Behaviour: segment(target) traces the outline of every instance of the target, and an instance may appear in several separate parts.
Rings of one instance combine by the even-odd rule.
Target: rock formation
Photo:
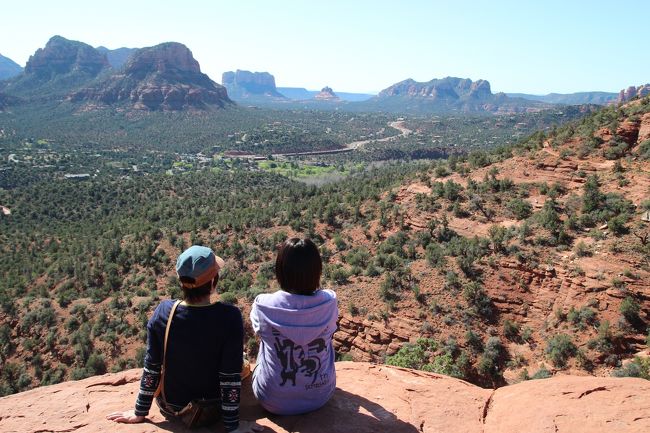
[[[274,76],[267,72],[253,72],[242,70],[237,70],[234,72],[232,71],[224,72],[222,76],[222,83],[226,88],[230,97],[235,100],[243,100],[252,98],[285,99],[285,97],[277,91]]]
[[[393,432],[398,433],[475,433],[539,433],[552,431],[561,433],[594,432],[641,432],[650,430],[650,382],[640,379],[626,378],[622,379],[566,376],[525,382],[495,390],[482,389],[460,380],[437,374],[365,363],[337,362],[337,389],[331,400],[320,410],[301,416],[275,416],[263,411],[253,398],[249,380],[243,383],[241,419],[255,420],[266,427],[266,432],[357,433]],[[189,431],[179,424],[166,421],[154,405],[150,413],[148,422],[140,425],[117,424],[105,419],[107,413],[132,408],[138,391],[140,369],[128,371],[40,388],[0,399],[0,430],[7,432],[165,432],[170,430],[181,433]],[[214,431],[204,428],[196,431]],[[216,431],[224,431],[219,425]]]
[[[54,36],[47,43],[45,47],[37,50],[28,60],[23,73],[6,82],[3,91],[18,95],[36,95],[40,97],[63,93],[87,83],[109,69],[109,64],[105,55],[99,52],[91,46],[81,42],[69,40],[59,36]]]
[[[122,70],[92,86],[72,93],[68,99],[73,102],[86,102],[112,105],[110,104],[126,103],[136,109],[149,110],[179,110],[187,108],[204,108],[210,106],[222,107],[231,102],[224,87],[215,83],[206,75],[201,72],[199,64],[193,57],[191,51],[181,43],[170,42],[155,46],[141,49],[134,53],[125,64]]]
[[[340,99],[333,91],[330,87],[326,86],[317,94],[314,97],[314,99],[322,101],[340,101]]]
[[[90,76],[95,76],[104,69],[109,66],[106,56],[100,53],[91,46],[81,42],[68,40],[60,36],[54,36],[48,42],[44,48],[38,50],[30,58],[26,65],[25,70],[25,74],[33,74],[40,77],[49,78],[67,73],[78,72],[84,73]]]
[[[483,80],[475,81],[453,77],[448,77],[441,79],[434,79],[428,82],[417,82],[411,78],[395,84],[381,91],[378,96],[361,105],[390,111],[414,112],[484,112],[507,113],[534,110],[538,110],[549,105],[541,102],[509,97],[502,93],[492,94],[489,81]]]
[[[641,98],[650,94],[650,84],[645,84],[637,87],[633,86],[630,86],[626,89],[620,91],[617,102],[621,103],[629,101],[634,98],[637,97]]]
[[[434,99],[441,99],[458,100],[462,98],[477,99],[475,100],[489,99],[492,95],[489,82],[485,80],[479,80],[475,82],[469,79],[462,79],[454,77],[448,77],[441,79],[434,79],[426,83],[422,83],[409,79],[403,81],[395,84],[383,90],[379,94],[380,97],[397,96],[422,97],[426,97]]]

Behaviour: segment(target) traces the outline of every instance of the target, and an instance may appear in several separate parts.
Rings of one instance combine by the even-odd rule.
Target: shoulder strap
[[[176,300],[172,307],[167,321],[164,339],[163,354],[163,360],[161,369],[161,373],[159,385],[154,395],[156,397],[161,394],[164,401],[165,400],[164,385],[165,368],[166,364],[166,358],[168,338],[172,321],[173,316],[177,307],[181,302],[181,300]]]

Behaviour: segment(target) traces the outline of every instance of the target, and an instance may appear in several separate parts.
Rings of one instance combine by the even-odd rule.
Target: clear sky
[[[168,41],[182,42],[189,47],[205,73],[220,83],[222,72],[237,69],[271,72],[275,77],[277,85],[318,89],[328,84],[335,91],[376,92],[406,78],[422,81],[449,76],[489,80],[493,91],[536,93],[591,91],[597,90],[614,92],[628,86],[650,82],[650,57],[647,46],[650,41],[650,0],[451,0],[447,1],[403,0],[275,0],[183,0],[113,0],[100,2],[91,0],[17,0],[2,2],[0,10],[0,52],[23,66],[32,53],[56,34],[96,46],[103,45],[109,48],[149,46]]]

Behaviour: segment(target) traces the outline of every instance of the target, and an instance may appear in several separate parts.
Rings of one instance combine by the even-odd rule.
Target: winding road
[[[398,130],[400,134],[379,139],[371,139],[356,141],[346,144],[343,148],[330,150],[311,151],[305,152],[281,153],[273,154],[273,157],[281,157],[300,156],[317,155],[343,153],[356,150],[371,142],[384,142],[393,140],[397,138],[410,135],[413,131],[404,126],[405,121],[401,120],[388,122],[388,126]]]

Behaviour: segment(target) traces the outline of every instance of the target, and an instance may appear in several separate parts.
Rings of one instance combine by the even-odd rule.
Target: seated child
[[[292,238],[284,242],[277,256],[275,267],[276,278],[282,289],[272,294],[261,294],[256,297],[250,315],[254,331],[260,336],[261,340],[256,367],[253,373],[253,393],[262,406],[271,413],[282,415],[302,414],[319,408],[324,405],[333,394],[336,384],[334,361],[335,355],[332,345],[332,337],[337,327],[338,311],[336,295],[332,290],[320,289],[320,279],[322,271],[322,261],[316,245],[309,239]]]

